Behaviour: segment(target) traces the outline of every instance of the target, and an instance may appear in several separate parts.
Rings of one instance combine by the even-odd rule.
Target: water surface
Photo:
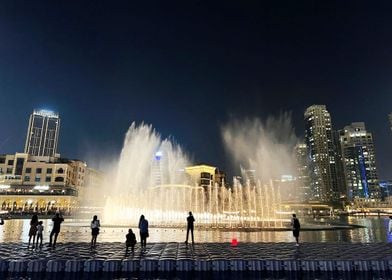
[[[363,243],[374,242],[392,242],[392,235],[387,235],[388,225],[388,217],[369,217],[365,218],[349,217],[343,217],[335,220],[326,220],[325,223],[346,223],[364,226],[364,228],[357,228],[346,230],[334,230],[302,231],[300,237],[301,241],[306,242],[359,242]],[[292,231],[255,231],[251,232],[237,231],[235,229],[230,231],[212,230],[195,230],[195,242],[230,242],[234,237],[240,242],[293,242]],[[66,219],[62,225],[59,237],[57,242],[89,242],[91,237],[91,231],[89,227],[90,220]],[[0,226],[0,242],[28,242],[29,222],[31,221],[27,219],[16,219],[14,220],[6,220],[4,225]],[[150,228],[150,236],[147,242],[181,242],[185,241],[185,223],[183,228]],[[105,222],[101,221],[103,225],[97,240],[103,242],[124,242],[128,228],[119,226],[105,226]],[[50,219],[43,220],[45,232],[44,233],[44,242],[48,242],[52,223]],[[136,234],[139,242],[138,229],[133,227]]]

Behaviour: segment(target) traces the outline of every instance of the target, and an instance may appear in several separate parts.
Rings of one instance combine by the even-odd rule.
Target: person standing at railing
[[[296,246],[299,246],[299,239],[300,227],[300,223],[297,217],[296,218],[296,214],[292,214],[292,218],[291,223],[293,232],[293,236],[295,237],[296,242]]]
[[[35,214],[34,214],[31,219],[30,224],[29,237],[28,246],[30,246],[31,239],[33,236],[33,248],[34,248],[37,231],[38,221],[38,216]]]
[[[92,236],[91,243],[91,247],[95,247],[96,245],[97,236],[98,236],[100,229],[100,222],[97,218],[97,215],[94,215],[91,224]]]
[[[60,226],[64,219],[60,214],[61,213],[57,213],[56,212],[55,217],[52,218],[53,223],[53,227],[50,236],[50,241],[48,246],[51,247],[53,244],[53,248],[55,247],[58,235],[59,235],[60,230]],[[54,235],[54,240],[52,244],[52,241]]]
[[[146,241],[149,236],[148,225],[148,220],[145,219],[144,215],[141,215],[138,226],[140,231],[141,245],[142,248],[146,248]]]
[[[191,232],[192,244],[194,244],[194,224],[195,220],[192,213],[193,212],[189,212],[189,216],[187,218],[187,230],[186,239],[185,243],[187,244],[188,242],[189,232]]]

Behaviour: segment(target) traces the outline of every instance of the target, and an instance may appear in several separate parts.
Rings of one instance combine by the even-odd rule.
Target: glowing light
[[[45,185],[43,186],[37,185],[39,186],[35,186],[34,189],[34,190],[38,190],[42,191],[45,190],[49,190],[49,186]]]
[[[155,154],[155,158],[156,160],[160,160],[163,155],[162,151],[157,151]]]
[[[53,111],[44,109],[39,109],[41,110],[34,110],[34,115],[40,115],[38,116],[48,117],[57,118],[59,117],[58,113],[57,113]]]
[[[0,189],[9,189],[10,187],[10,185],[0,185]]]
[[[281,178],[281,182],[293,181],[294,179],[295,178],[291,175],[282,175]]]
[[[235,247],[238,246],[238,242],[236,238],[233,238],[231,242],[231,246]]]

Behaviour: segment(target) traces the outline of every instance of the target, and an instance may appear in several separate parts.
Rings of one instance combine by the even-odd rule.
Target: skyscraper
[[[337,174],[336,157],[337,159],[336,148],[334,144],[332,126],[330,114],[327,110],[325,105],[312,105],[306,109],[304,116],[305,122],[305,139],[311,161],[310,167],[311,173],[311,195],[313,199],[325,202],[336,202],[340,199],[341,186],[340,186]]]
[[[51,157],[56,155],[57,149],[59,132],[60,124],[60,119],[58,113],[46,110],[34,110],[30,116],[24,152],[34,156],[40,156]]]
[[[308,150],[306,144],[301,143],[296,145],[294,149],[297,166],[297,189],[299,193],[300,198],[305,201],[309,200],[311,198],[310,193],[311,195],[310,182],[310,171],[309,173],[310,160],[308,154]]]
[[[380,193],[376,164],[375,151],[372,134],[366,130],[365,124],[362,122],[357,122],[344,127],[340,134],[340,137],[344,162],[348,194],[349,199],[362,198],[380,198]]]
[[[333,147],[334,151],[334,162],[335,160],[334,168],[334,173],[332,177],[333,181],[333,184],[335,184],[338,191],[339,191],[339,195],[341,199],[347,198],[347,190],[345,174],[344,169],[344,165],[341,145],[339,131],[335,130],[332,130]]]

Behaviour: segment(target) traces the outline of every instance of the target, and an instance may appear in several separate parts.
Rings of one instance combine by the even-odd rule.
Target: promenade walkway
[[[170,278],[180,279],[185,278],[199,278],[206,274],[218,278],[222,277],[236,279],[241,276],[245,279],[252,278],[259,278],[275,276],[292,278],[309,276],[312,280],[316,275],[345,275],[354,279],[377,275],[386,280],[392,273],[392,244],[386,243],[304,243],[297,247],[292,243],[241,243],[236,247],[232,247],[227,243],[209,243],[190,245],[179,243],[160,243],[148,244],[146,249],[142,251],[138,245],[133,253],[125,253],[124,243],[99,243],[95,249],[91,249],[89,243],[72,243],[60,244],[54,249],[44,247],[40,249],[28,249],[27,244],[5,243],[0,244],[0,268],[1,278],[24,277],[30,277],[40,279],[65,279],[88,278],[95,279],[104,278],[108,279],[133,277]]]

